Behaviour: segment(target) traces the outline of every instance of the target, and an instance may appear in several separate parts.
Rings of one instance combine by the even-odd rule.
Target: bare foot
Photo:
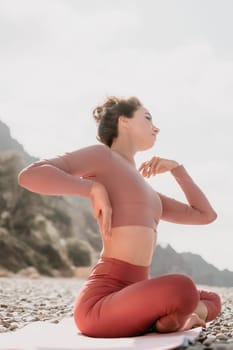
[[[205,321],[200,318],[196,313],[192,313],[189,317],[185,322],[185,324],[177,331],[183,331],[200,326],[203,326],[201,327],[206,328],[206,325]]]
[[[163,333],[174,332],[178,330],[180,326],[180,324],[177,319],[177,316],[175,315],[168,315],[170,316],[166,316],[161,319],[158,320],[155,324],[155,328],[158,332]]]

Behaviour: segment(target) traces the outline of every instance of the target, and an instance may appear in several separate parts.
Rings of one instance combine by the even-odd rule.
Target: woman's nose
[[[154,126],[152,127],[154,132],[159,133],[160,131],[160,129],[158,127]]]

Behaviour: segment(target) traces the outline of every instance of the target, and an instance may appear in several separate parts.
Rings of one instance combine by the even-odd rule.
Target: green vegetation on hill
[[[73,276],[73,271],[72,266],[85,266],[91,263],[91,250],[89,245],[74,238],[71,240],[73,236],[72,220],[68,212],[68,206],[65,200],[61,197],[56,199],[52,196],[46,196],[30,192],[20,187],[17,182],[17,176],[22,166],[22,160],[19,154],[14,151],[4,151],[0,153],[0,247],[1,251],[0,258],[0,266],[4,267],[14,272],[16,272],[28,266],[33,266],[42,274],[52,276],[59,271],[62,276]],[[76,248],[79,259],[73,258],[74,254],[69,253],[72,249]]]

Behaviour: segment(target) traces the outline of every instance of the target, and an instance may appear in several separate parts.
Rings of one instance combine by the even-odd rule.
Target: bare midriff
[[[124,226],[112,228],[110,239],[103,239],[103,249],[101,253],[101,257],[107,257],[119,259],[136,265],[147,266],[151,264],[153,253],[156,246],[157,240],[157,234],[156,230],[148,227],[142,226],[133,226]]]

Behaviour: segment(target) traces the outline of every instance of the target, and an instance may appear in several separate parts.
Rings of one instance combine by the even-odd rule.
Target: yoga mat
[[[103,350],[111,349],[116,350],[131,350],[135,349],[142,350],[166,350],[173,349],[185,343],[187,343],[188,339],[193,340],[200,334],[202,328],[198,327],[187,331],[179,332],[174,332],[165,334],[151,333],[142,336],[122,338],[93,338],[82,335],[76,327],[72,317],[69,318],[65,318],[57,324],[50,323],[49,321],[41,321],[35,322],[15,331],[0,334],[0,350],[96,350],[94,349]]]

